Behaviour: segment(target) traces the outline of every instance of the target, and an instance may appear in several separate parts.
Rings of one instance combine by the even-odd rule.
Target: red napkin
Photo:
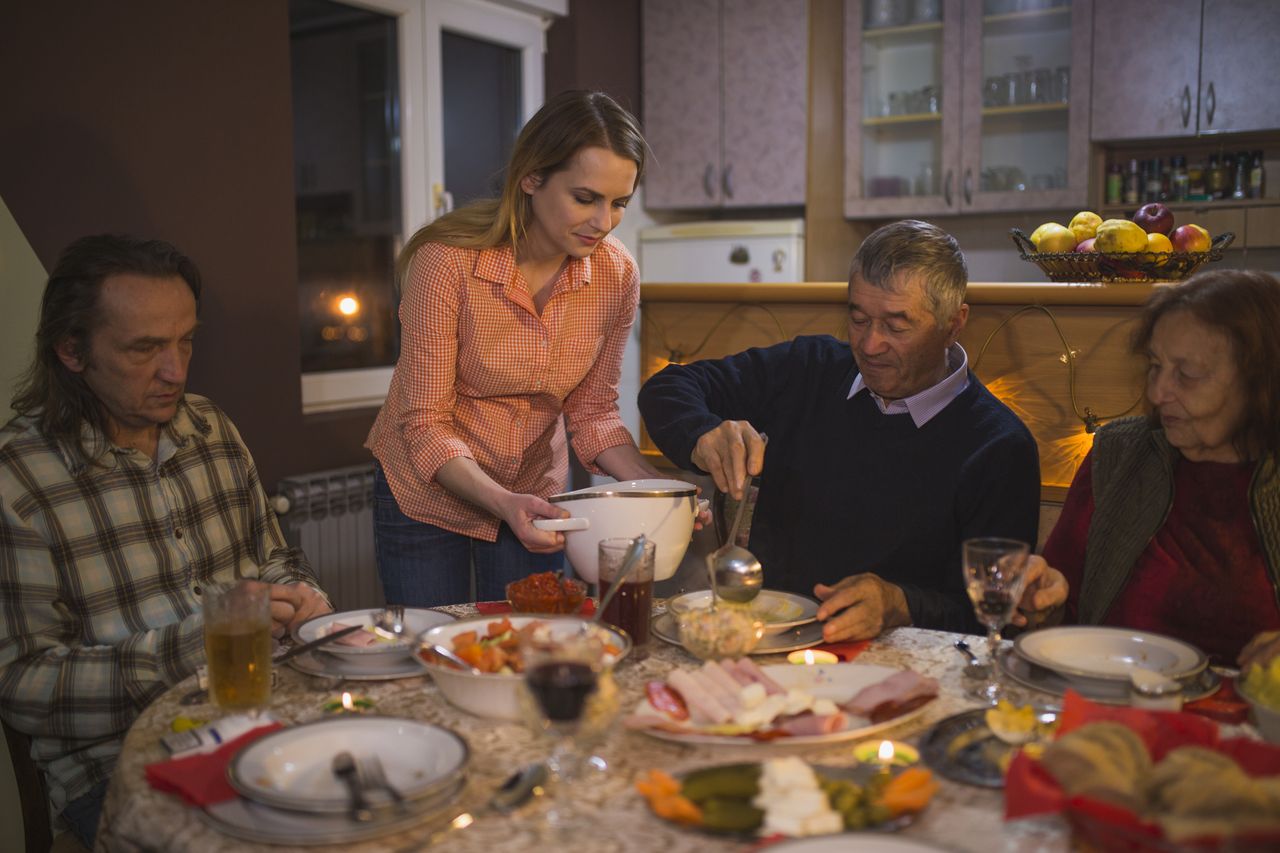
[[[1175,747],[1190,745],[1202,746],[1227,754],[1247,773],[1255,776],[1280,774],[1280,747],[1243,738],[1220,739],[1217,725],[1201,717],[1181,712],[1151,711],[1127,707],[1104,706],[1085,699],[1072,690],[1065,694],[1059,729],[1059,737],[1090,722],[1113,721],[1126,725],[1142,738],[1156,762]],[[1104,840],[1101,849],[1145,849],[1144,845],[1132,846],[1134,839],[1162,839],[1159,826],[1144,822],[1126,809],[1085,797],[1068,797],[1041,764],[1020,751],[1013,759],[1005,778],[1005,819],[1065,812],[1077,828],[1094,840]]]
[[[860,641],[830,643],[818,645],[812,648],[832,653],[843,662],[849,662],[853,660],[869,647],[872,641],[868,638]]]
[[[1239,696],[1235,689],[1235,679],[1224,678],[1218,690],[1212,695],[1184,704],[1183,709],[1189,712],[1202,715],[1226,724],[1242,724],[1248,719],[1249,704]]]
[[[261,737],[283,727],[280,723],[274,723],[251,730],[238,738],[222,745],[212,752],[182,757],[154,763],[145,767],[145,776],[151,786],[163,792],[179,794],[189,805],[203,807],[232,799],[239,795],[228,783],[226,768],[230,761],[239,750]]]
[[[508,600],[497,601],[477,602],[475,606],[480,615],[494,615],[509,614],[514,611]],[[586,598],[579,610],[579,616],[593,616],[596,609],[596,601],[591,598]]]

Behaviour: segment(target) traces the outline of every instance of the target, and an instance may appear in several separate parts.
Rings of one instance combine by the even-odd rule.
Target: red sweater
[[[1174,636],[1196,645],[1218,662],[1233,664],[1241,648],[1259,631],[1280,629],[1280,613],[1259,540],[1250,516],[1248,497],[1254,463],[1191,462],[1180,457],[1174,464],[1174,499],[1167,520],[1140,556],[1125,587],[1108,612],[1103,624],[1145,630]],[[1070,585],[1066,620],[1074,623],[1084,568],[1087,536],[1094,510],[1091,454],[1081,465],[1067,495],[1062,514],[1043,548],[1045,560],[1064,574]]]

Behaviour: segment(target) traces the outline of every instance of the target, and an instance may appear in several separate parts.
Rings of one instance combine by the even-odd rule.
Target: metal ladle
[[[763,569],[759,561],[749,550],[735,544],[736,537],[743,518],[749,492],[752,476],[748,474],[744,483],[742,498],[739,502],[733,523],[727,536],[725,544],[708,555],[707,559],[714,601],[717,596],[730,602],[743,603],[752,601],[760,592],[763,582]],[[768,436],[761,433],[762,442],[767,446]]]

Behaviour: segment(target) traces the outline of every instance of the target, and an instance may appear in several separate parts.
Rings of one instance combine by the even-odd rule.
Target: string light
[[[668,352],[668,364],[682,364],[698,355],[711,339],[717,330],[732,316],[739,311],[748,308],[754,308],[765,312],[774,323],[782,341],[790,340],[790,336],[786,331],[776,314],[765,305],[758,303],[737,303],[720,317],[711,327],[698,344],[690,350],[683,350],[680,346],[671,344],[667,336],[666,329],[652,317],[643,305],[641,310],[643,323],[654,325],[662,342],[662,348]]]

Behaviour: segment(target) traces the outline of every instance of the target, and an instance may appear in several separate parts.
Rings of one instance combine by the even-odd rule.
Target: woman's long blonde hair
[[[518,246],[523,239],[532,213],[530,199],[520,185],[525,176],[533,175],[541,180],[568,167],[570,159],[582,148],[592,146],[604,148],[635,163],[637,167],[636,184],[644,173],[647,148],[635,118],[604,92],[572,90],[560,93],[545,103],[523,128],[516,141],[506,168],[501,197],[475,202],[439,217],[416,232],[399,254],[396,265],[396,283],[402,284],[413,256],[422,245],[432,242],[467,248],[491,248],[505,245]]]

